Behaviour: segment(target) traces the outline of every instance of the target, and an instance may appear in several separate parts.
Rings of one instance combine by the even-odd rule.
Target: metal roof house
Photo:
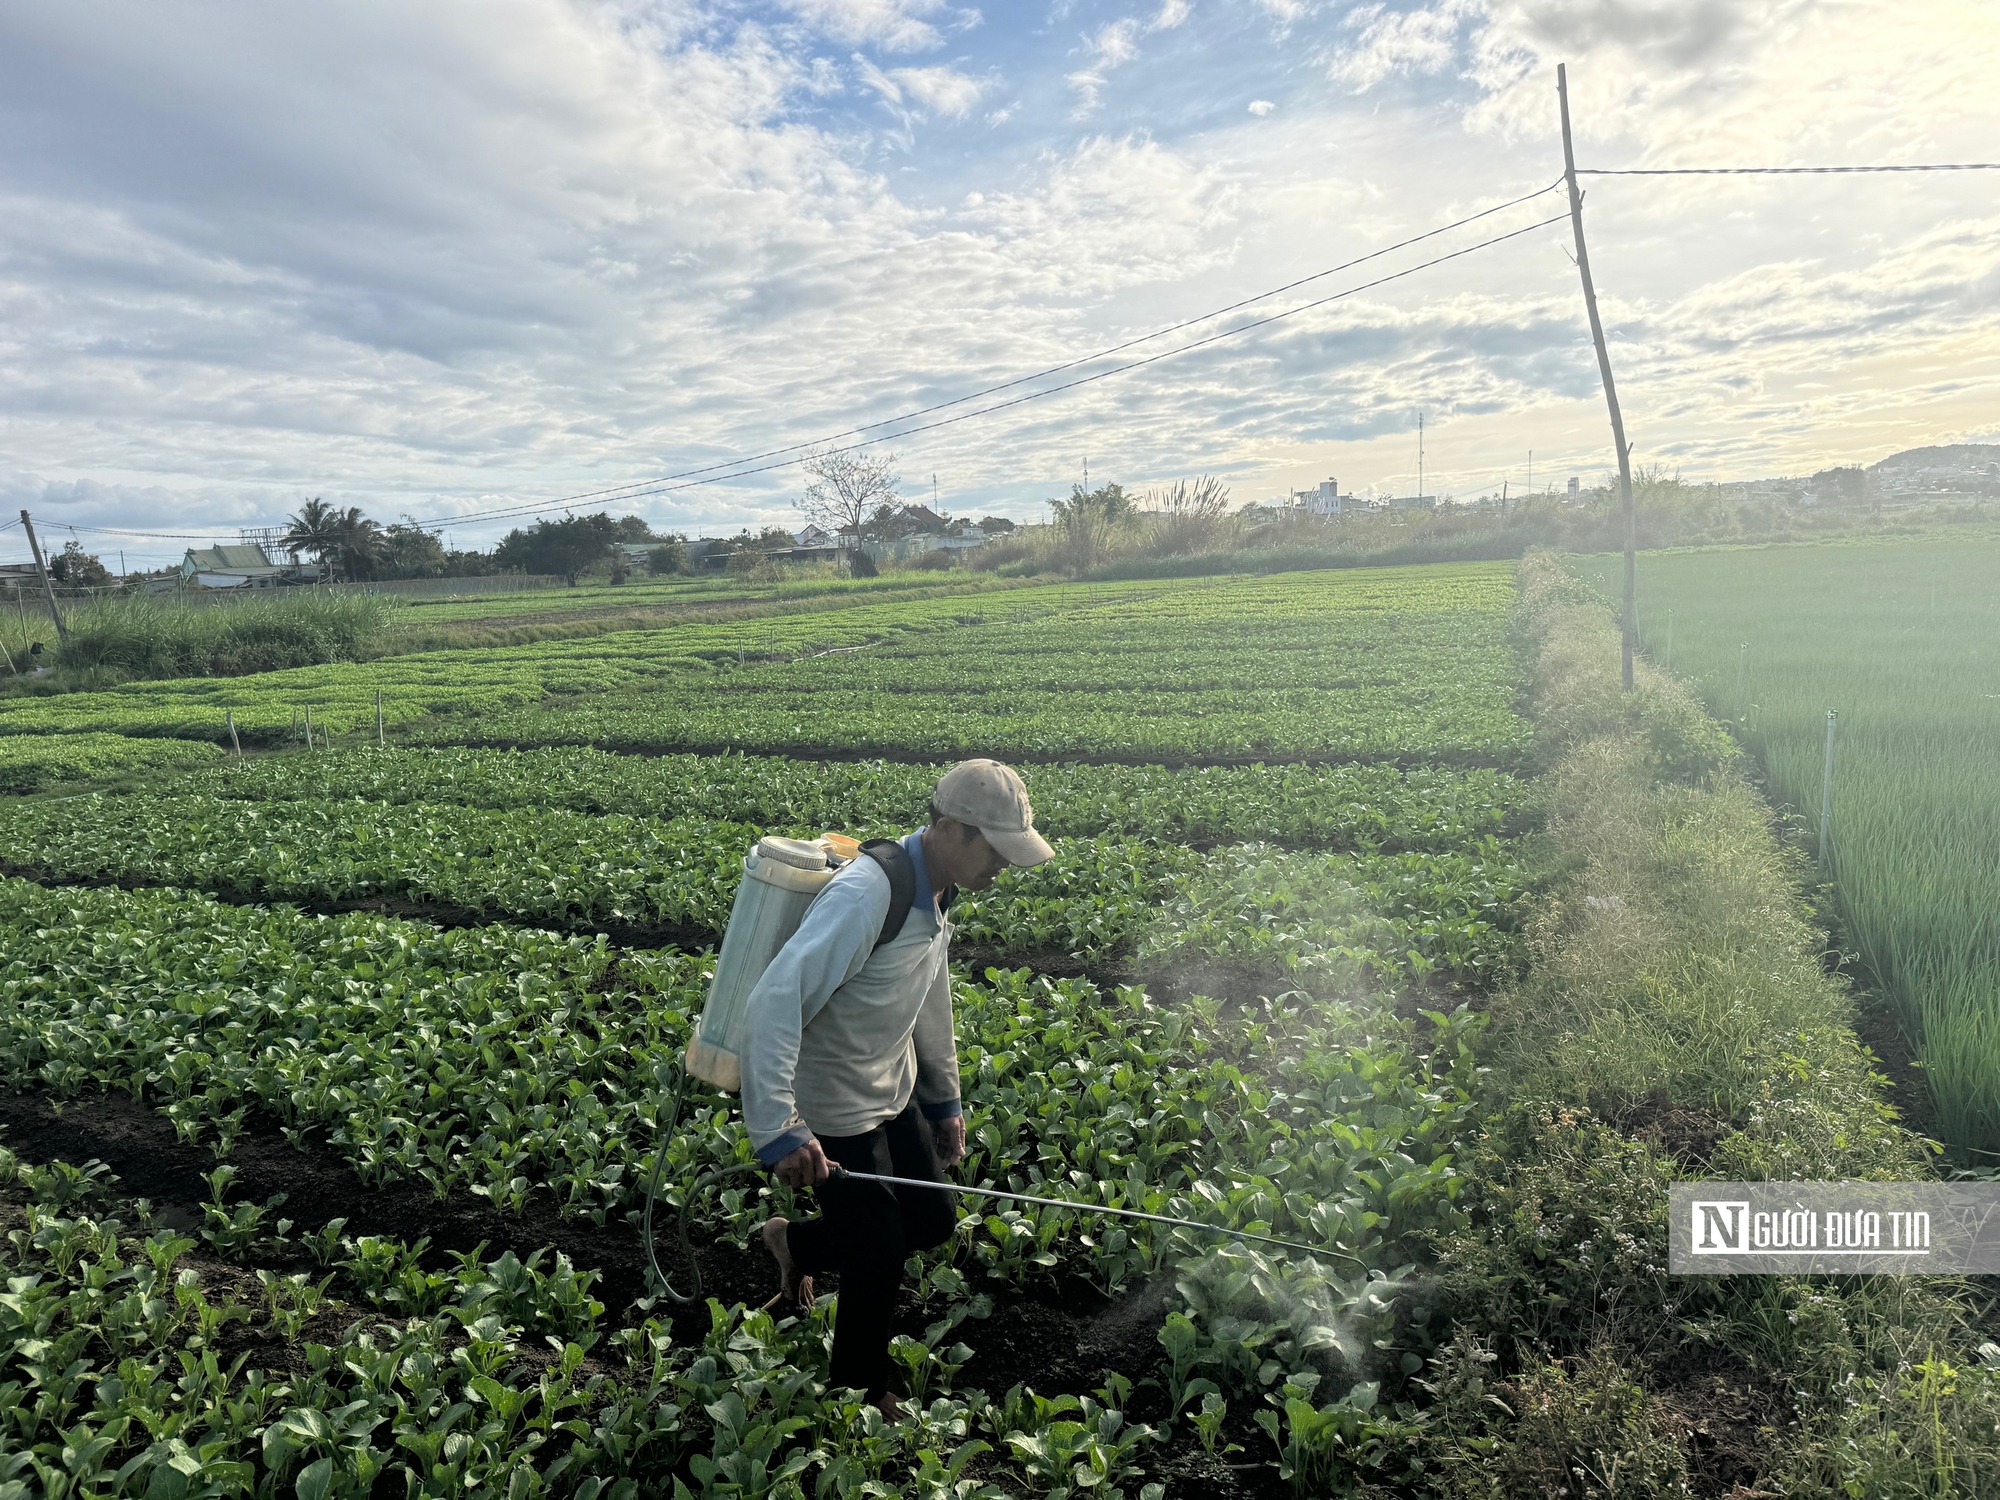
[[[316,565],[293,562],[273,563],[260,545],[238,544],[187,550],[180,570],[179,585],[206,588],[260,588],[319,581],[321,569]]]

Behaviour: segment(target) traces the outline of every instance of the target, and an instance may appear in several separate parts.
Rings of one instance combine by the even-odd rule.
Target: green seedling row
[[[126,1089],[223,1154],[258,1106],[295,1131],[320,1130],[367,1182],[419,1181],[518,1210],[539,1187],[563,1210],[602,1224],[630,1217],[660,1141],[661,1082],[683,1047],[705,976],[702,958],[617,953],[602,944],[498,929],[447,932],[381,919],[251,911],[166,892],[51,892],[15,883],[5,892],[23,920],[0,932],[0,1078],[82,1100],[101,1089]],[[1298,995],[1227,1015],[1211,1001],[1164,1008],[1142,992],[996,971],[954,987],[972,1135],[966,1180],[1301,1237],[1388,1270],[1408,1259],[1412,1236],[1452,1221],[1454,1142],[1471,1117],[1476,1016],[1434,1013],[1418,1030],[1384,1011]],[[1149,1225],[1115,1226],[1056,1208],[968,1210],[938,1289],[966,1303],[978,1284],[1084,1274],[1109,1293],[1212,1257],[1207,1236]],[[1352,1265],[1286,1302],[1271,1285],[1209,1288],[1211,1336],[1332,1348],[1362,1282]],[[700,1101],[665,1148],[672,1202],[705,1170],[749,1156],[733,1110]],[[704,1220],[744,1233],[785,1193],[772,1188],[703,1204]],[[1243,1372],[1268,1384],[1276,1372],[1251,1359]],[[1260,1332],[1241,1323],[1251,1308],[1265,1309]]]
[[[520,751],[457,748],[363,749],[233,760],[177,783],[174,791],[250,801],[346,801],[447,804],[499,809],[529,807],[667,818],[697,816],[759,824],[829,829],[918,827],[944,763],[820,762],[757,756],[623,756],[576,747]],[[1524,826],[1532,816],[1527,785],[1505,772],[1479,768],[1339,764],[1166,768],[1145,766],[1040,764],[1022,767],[1040,830],[1052,837],[1124,836],[1193,844],[1262,841],[1309,848],[1446,850]]]
[[[1021,1386],[996,1401],[955,1381],[969,1351],[943,1327],[927,1340],[899,1336],[892,1352],[922,1395],[912,1421],[892,1427],[856,1393],[828,1387],[831,1303],[800,1321],[712,1305],[708,1336],[682,1347],[659,1319],[617,1328],[590,1293],[594,1273],[531,1257],[462,1255],[444,1272],[421,1268],[421,1245],[346,1240],[333,1274],[262,1275],[254,1292],[173,1230],[129,1226],[74,1191],[88,1175],[65,1162],[25,1168],[0,1148],[0,1193],[28,1198],[0,1252],[0,1395],[6,1402],[0,1481],[10,1496],[284,1497],[348,1500],[382,1493],[632,1500],[643,1493],[720,1500],[817,1488],[822,1495],[908,1494],[930,1500],[993,1500],[1083,1473],[1096,1494],[1162,1500],[1161,1485],[1135,1486],[1140,1460],[1167,1434],[1124,1416],[1133,1385],[1117,1376],[1093,1397],[1044,1398]]]
[[[335,736],[371,736],[380,695],[383,728],[404,735],[418,725],[431,740],[845,750],[957,756],[971,745],[1028,758],[1074,755],[1248,757],[1263,755],[1508,757],[1525,744],[1525,727],[1511,711],[1513,664],[1496,629],[1511,593],[1503,567],[1403,569],[1388,577],[1342,572],[1261,579],[1025,588],[986,598],[890,602],[834,612],[618,632],[590,640],[422,654],[225,679],[138,683],[105,692],[0,701],[0,735],[96,732],[222,740],[226,713],[251,744],[302,743],[304,715]],[[962,674],[967,690],[883,706],[876,667],[856,663],[869,650],[930,635],[939,649],[888,672]],[[1040,690],[1065,673],[1072,693],[1060,701]],[[1107,696],[1087,690],[1107,670],[1122,677]],[[1190,689],[1189,661],[1206,658]]]
[[[0,837],[14,866],[47,881],[108,881],[186,887],[238,900],[336,904],[389,899],[518,923],[656,929],[686,942],[719,943],[746,852],[766,831],[812,836],[814,828],[546,811],[353,802],[243,802],[190,795],[134,794],[0,807]],[[1505,970],[1515,949],[1516,910],[1527,882],[1503,843],[1492,838],[1456,853],[1316,854],[1247,845],[1200,852],[1185,846],[1109,837],[1056,840],[1056,859],[1034,869],[1005,871],[992,890],[965,898],[953,911],[960,944],[1012,963],[1063,957],[1086,962],[1133,956],[1163,971],[1199,953],[1257,979],[1347,988],[1371,978],[1392,986],[1438,969],[1460,979],[1484,979]]]
[[[0,736],[0,795],[21,795],[59,789],[68,784],[157,776],[214,765],[220,760],[219,746],[197,742],[137,739],[112,734],[94,733],[57,736]]]

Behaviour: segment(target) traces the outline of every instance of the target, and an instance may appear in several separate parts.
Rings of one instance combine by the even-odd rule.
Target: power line
[[[55,528],[158,539],[226,542],[241,532],[216,534],[212,533],[195,534],[163,533],[77,522],[58,521],[48,523]]]
[[[1546,186],[1353,259],[1084,356],[922,408],[810,440],[643,480],[545,501],[419,522],[423,525],[504,518],[566,508],[597,499],[661,492],[653,487],[758,462],[892,426],[1071,370],[1279,295],[1447,233],[1549,193],[1561,185],[1560,178]]]
[[[1063,384],[887,435],[887,439],[870,439],[826,451],[833,453],[851,452],[882,440],[898,440],[1048,397],[1174,357],[1344,299],[1490,247],[1568,220],[1567,211],[1534,224],[1491,238],[1345,290],[1139,360],[1135,360]],[[792,460],[787,459],[723,475],[656,484],[629,492],[626,498],[638,498],[731,481],[791,466]],[[519,514],[573,508],[582,502],[544,504],[505,514]],[[495,518],[495,513],[456,518],[461,521]]]
[[[1931,164],[1823,166],[1683,168],[1639,169],[1577,169],[1578,175],[1660,176],[1677,175],[1809,175],[2000,170],[2000,162]]]

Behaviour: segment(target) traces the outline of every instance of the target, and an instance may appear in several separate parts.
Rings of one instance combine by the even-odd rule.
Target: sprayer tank
[[[827,840],[813,842],[767,836],[748,854],[705,1005],[687,1052],[687,1072],[727,1092],[741,1091],[741,1057],[747,1040],[747,1001],[759,978],[796,930],[812,901],[836,873],[828,856],[843,853]]]

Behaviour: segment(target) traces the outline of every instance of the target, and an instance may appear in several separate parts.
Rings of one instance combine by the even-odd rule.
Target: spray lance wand
[[[741,1087],[741,1059],[750,1035],[745,1005],[757,979],[798,926],[807,908],[841,866],[867,856],[870,848],[845,835],[827,834],[814,842],[767,835],[748,853],[702,1015],[696,1024],[664,1118],[646,1192],[642,1226],[650,1283],[676,1304],[694,1303],[701,1297],[701,1274],[687,1228],[692,1201],[714,1183],[764,1170],[759,1162],[733,1162],[697,1177],[679,1207],[676,1230],[692,1289],[684,1295],[673,1287],[658,1264],[653,1223],[656,1201],[664,1179],[667,1145],[678,1123],[690,1074],[730,1094]],[[965,1197],[992,1198],[1098,1215],[1148,1221],[1352,1262],[1366,1271],[1369,1266],[1354,1255],[1285,1239],[1174,1216],[944,1182],[852,1171],[833,1165],[834,1175],[891,1186],[938,1189]],[[664,1069],[654,1075],[664,1090]]]
[[[993,1188],[851,1170],[830,1162],[831,1176],[852,1180],[943,1191],[966,1197],[999,1199],[1090,1214],[1146,1221],[1280,1247],[1316,1257],[1347,1260],[1367,1271],[1367,1262],[1349,1253],[1201,1221],[1131,1209],[1032,1195]],[[642,1227],[651,1284],[677,1304],[689,1304],[701,1299],[701,1277],[687,1223],[693,1201],[707,1187],[732,1177],[764,1171],[760,1162],[732,1163],[698,1177],[678,1209],[676,1229],[683,1259],[689,1268],[689,1292],[676,1292],[657,1261],[653,1216],[655,1203],[662,1182],[666,1153],[664,1144],[678,1121],[687,1077],[681,1074],[647,1188]]]

